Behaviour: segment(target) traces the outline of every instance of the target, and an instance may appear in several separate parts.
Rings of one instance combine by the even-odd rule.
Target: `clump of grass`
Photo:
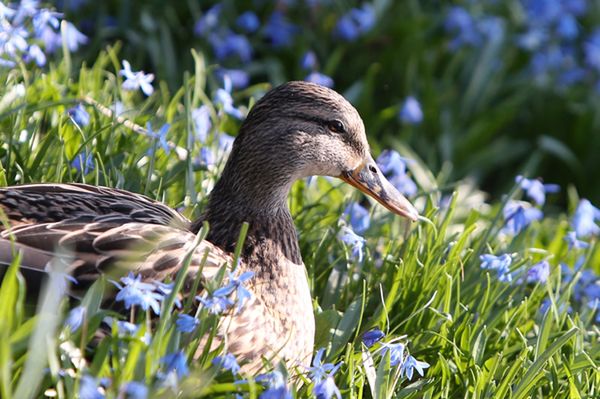
[[[409,226],[373,204],[367,202],[369,225],[357,241],[344,241],[343,227],[357,229],[343,213],[349,203],[359,200],[358,194],[340,183],[323,178],[296,183],[289,198],[313,294],[317,328],[315,349],[324,348],[315,367],[324,367],[325,375],[315,379],[316,370],[284,383],[297,398],[332,389],[332,380],[344,397],[409,398],[490,397],[595,397],[600,387],[600,343],[596,294],[599,257],[595,236],[587,240],[587,248],[568,248],[569,219],[562,213],[520,223],[519,232],[506,229],[513,216],[502,213],[522,192],[516,186],[503,203],[486,204],[481,194],[466,181],[440,188],[441,176],[434,176],[414,155],[403,149],[402,154],[414,160],[406,164],[421,189],[413,197],[426,220]],[[0,186],[32,182],[83,182],[127,189],[162,200],[190,216],[196,215],[213,185],[227,153],[227,134],[235,134],[240,122],[225,104],[211,101],[220,87],[210,79],[201,55],[195,54],[196,70],[174,94],[159,82],[150,98],[137,91],[123,91],[117,48],[101,54],[94,65],[82,67],[75,80],[60,65],[47,71],[16,69],[1,72],[6,88],[0,105]],[[127,394],[173,397],[231,396],[258,397],[270,388],[253,376],[240,376],[221,348],[192,359],[203,335],[214,330],[219,318],[202,307],[186,329],[178,325],[176,315],[191,308],[191,301],[184,301],[181,311],[174,306],[184,269],[174,283],[173,293],[159,297],[160,314],[155,326],[147,322],[150,312],[139,309],[128,318],[101,307],[103,293],[110,284],[103,278],[95,283],[73,313],[58,274],[52,274],[35,311],[26,307],[26,287],[18,269],[18,257],[6,270],[0,289],[0,391],[3,398],[41,397],[123,397]],[[244,113],[266,88],[258,84],[234,95],[238,112]],[[509,266],[481,268],[481,254],[508,255]],[[408,354],[430,366],[408,379]],[[363,333],[378,328],[385,336],[368,347],[363,340]],[[547,261],[549,275],[545,279],[531,277],[533,266]],[[95,334],[102,323],[112,332],[98,343]],[[283,379],[295,370],[278,370]],[[90,119],[80,119],[81,107]],[[523,209],[543,209],[527,203]],[[364,252],[361,260],[356,256],[355,248]]]

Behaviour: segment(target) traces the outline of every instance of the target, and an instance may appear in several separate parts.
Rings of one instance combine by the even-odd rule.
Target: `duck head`
[[[376,200],[392,212],[414,221],[418,218],[418,211],[385,177],[371,155],[363,121],[354,107],[338,93],[325,87],[303,81],[293,81],[274,88],[254,105],[243,124],[235,141],[221,180],[217,186],[227,184],[229,197],[244,196],[248,207],[272,207],[285,202],[291,185],[297,179],[315,175],[338,177]]]

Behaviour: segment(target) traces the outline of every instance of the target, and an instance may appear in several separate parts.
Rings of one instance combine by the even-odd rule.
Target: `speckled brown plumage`
[[[194,250],[188,276],[190,282],[195,277],[205,254],[209,253],[208,262],[201,268],[204,281],[211,279],[222,265],[231,263],[230,252],[234,249],[243,221],[250,224],[238,272],[251,271],[255,274],[247,285],[253,296],[240,313],[228,313],[220,322],[218,335],[249,372],[257,372],[265,359],[275,362],[283,360],[291,367],[308,364],[312,355],[315,326],[310,292],[294,226],[286,201],[291,184],[297,179],[313,175],[324,175],[340,177],[373,197],[394,212],[415,220],[417,212],[385,179],[371,158],[362,120],[354,108],[340,95],[329,89],[306,82],[291,82],[272,90],[256,103],[241,127],[222,175],[211,193],[207,207],[197,221],[191,222],[177,212],[160,203],[140,195],[120,190],[79,184],[37,184],[0,188],[0,208],[8,218],[8,226],[0,226],[0,264],[9,264],[18,250],[22,252],[21,268],[30,271],[43,272],[59,246],[70,250],[68,270],[80,283],[76,287],[81,290],[101,273],[121,274],[130,269],[148,279],[159,280],[174,276],[181,266],[184,255],[192,249],[196,235],[205,221],[210,225],[209,236]]]

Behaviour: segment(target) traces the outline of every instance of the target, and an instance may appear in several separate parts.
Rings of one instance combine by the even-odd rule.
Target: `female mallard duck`
[[[194,251],[188,276],[195,276],[208,249],[211,254],[202,268],[203,279],[210,279],[223,264],[230,261],[243,222],[250,223],[238,272],[251,271],[255,274],[247,285],[253,296],[239,313],[231,312],[221,324],[219,335],[247,371],[257,371],[262,366],[262,358],[285,361],[288,365],[307,364],[312,356],[315,324],[310,292],[293,222],[286,199],[292,183],[296,180],[314,175],[339,177],[375,199],[391,211],[414,221],[418,216],[417,211],[385,178],[371,156],[363,123],[357,111],[335,91],[307,82],[289,82],[270,91],[254,106],[243,123],[221,177],[211,193],[207,207],[198,220],[191,222],[177,212],[164,205],[137,194],[115,189],[78,184],[35,184],[0,188],[0,208],[8,218],[9,227],[3,230],[0,223],[0,263],[9,264],[16,250],[22,252],[21,267],[27,271],[44,271],[60,245],[70,248],[73,253],[68,270],[82,287],[110,268],[133,270],[149,280],[159,280],[174,276],[181,265],[184,254],[193,248],[196,235],[205,220],[211,226],[208,235]]]

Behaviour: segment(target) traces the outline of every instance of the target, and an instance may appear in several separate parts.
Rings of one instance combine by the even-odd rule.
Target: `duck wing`
[[[53,185],[38,184],[4,188],[0,189],[0,208],[8,218],[8,225],[0,230],[0,264],[9,264],[19,250],[22,254],[21,268],[35,272],[46,271],[53,259],[59,259],[67,272],[79,282],[75,288],[84,289],[102,274],[108,274],[117,278],[130,271],[140,274],[147,280],[161,280],[174,276],[183,264],[186,254],[192,254],[188,277],[192,282],[201,267],[203,278],[210,279],[224,263],[231,262],[231,256],[204,239],[197,245],[195,234],[188,230],[190,223],[186,218],[165,205],[140,195],[120,190],[77,184],[65,184]]]

